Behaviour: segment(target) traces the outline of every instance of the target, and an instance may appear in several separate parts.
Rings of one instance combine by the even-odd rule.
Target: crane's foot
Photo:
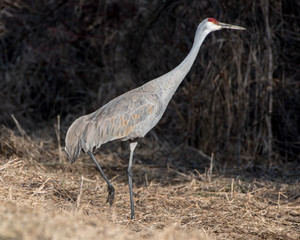
[[[134,220],[135,218],[135,213],[133,212],[131,212],[131,220]]]
[[[114,198],[114,194],[115,190],[113,186],[112,185],[108,185],[108,194],[107,201],[110,205],[111,207],[113,204]]]

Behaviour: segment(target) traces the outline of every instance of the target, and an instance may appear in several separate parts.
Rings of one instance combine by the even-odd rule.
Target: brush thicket
[[[8,0],[1,4],[0,13],[1,21],[0,32],[1,44],[0,83],[1,109],[0,121],[8,126],[14,126],[10,116],[12,112],[27,130],[55,123],[57,115],[61,115],[62,129],[62,137],[73,120],[80,115],[93,111],[120,94],[167,72],[179,64],[188,53],[192,45],[197,24],[207,17],[214,17],[221,21],[243,26],[247,28],[248,32],[221,31],[212,34],[206,39],[192,70],[176,93],[160,123],[148,136],[147,145],[152,140],[160,147],[160,151],[171,156],[179,147],[187,156],[193,148],[194,152],[200,150],[210,157],[213,152],[216,164],[224,163],[247,167],[270,167],[282,162],[299,160],[299,88],[300,68],[299,49],[300,31],[296,18],[299,7],[298,1],[247,1],[242,4],[231,1],[216,2],[206,1],[81,1],[54,1]],[[192,164],[197,165],[198,157]],[[186,160],[180,157],[179,161]]]

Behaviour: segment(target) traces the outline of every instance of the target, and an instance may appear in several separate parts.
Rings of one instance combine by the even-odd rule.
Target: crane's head
[[[227,29],[242,30],[247,30],[244,28],[239,26],[223,23],[220,22],[213,18],[207,18],[205,23],[205,27],[209,32],[214,31],[215,31],[227,28]]]

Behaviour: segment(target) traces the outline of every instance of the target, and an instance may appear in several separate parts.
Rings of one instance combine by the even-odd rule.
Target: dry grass
[[[13,131],[3,128],[1,134],[0,179],[1,183],[0,208],[0,239],[93,239],[97,238],[106,239],[148,239],[289,239],[300,239],[300,203],[299,176],[292,179],[270,179],[263,177],[256,179],[250,176],[238,175],[228,177],[212,174],[210,183],[207,176],[190,172],[185,173],[163,167],[151,166],[136,164],[134,168],[136,220],[129,220],[130,212],[128,190],[125,171],[126,167],[116,155],[98,153],[97,157],[113,182],[116,189],[116,197],[114,205],[110,208],[105,202],[107,194],[105,184],[97,170],[86,157],[71,165],[63,157],[63,163],[59,163],[59,156],[54,143],[34,140],[27,136],[18,136]]]
[[[230,162],[235,165],[268,168],[275,165],[292,161],[299,161],[299,127],[300,117],[299,110],[300,94],[299,82],[300,76],[299,64],[300,60],[300,34],[298,11],[300,7],[298,0],[244,1],[241,5],[240,1],[159,0],[152,1],[138,0],[105,0],[57,1],[7,0],[0,2],[0,96],[3,100],[0,107],[0,122],[8,126],[13,126],[10,114],[14,114],[26,129],[36,130],[37,126],[56,122],[56,116],[61,115],[62,132],[66,132],[67,128],[76,117],[94,111],[115,97],[169,71],[178,65],[191,49],[195,32],[199,22],[208,17],[214,17],[222,21],[246,27],[247,31],[223,31],[211,33],[204,42],[192,69],[174,96],[158,126],[151,132],[165,141],[170,150],[180,145],[200,149],[209,156],[213,151],[216,162]]]

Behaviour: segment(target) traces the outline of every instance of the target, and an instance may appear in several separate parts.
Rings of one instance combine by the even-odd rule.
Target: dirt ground
[[[265,177],[255,178],[242,173],[229,176],[220,173],[206,174],[191,170],[184,173],[164,165],[160,166],[143,164],[135,164],[133,169],[136,216],[135,220],[130,220],[130,207],[125,162],[116,155],[98,152],[97,158],[116,189],[115,203],[111,208],[106,202],[107,187],[97,170],[85,154],[74,164],[69,164],[63,152],[59,154],[56,145],[52,142],[33,140],[25,134],[20,136],[7,129],[2,129],[0,151],[0,185],[1,189],[0,200],[0,239],[189,239],[300,239],[300,200],[299,175],[291,175],[285,178],[275,178]]]

